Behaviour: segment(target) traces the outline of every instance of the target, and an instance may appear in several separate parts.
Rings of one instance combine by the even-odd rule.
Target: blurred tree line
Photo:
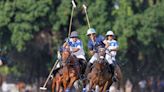
[[[74,14],[73,18],[72,31],[77,30],[83,42],[87,57],[88,57],[87,50],[87,39],[86,32],[88,28],[84,10],[83,9],[82,5],[86,3],[89,19],[92,27],[96,29],[97,33],[104,35],[109,30],[113,30],[117,37],[120,47],[118,52],[117,59],[121,66],[122,70],[124,74],[124,78],[130,78],[135,81],[144,76],[154,75],[158,75],[163,76],[164,72],[164,53],[164,1],[160,0],[85,0],[76,0],[77,4],[77,8],[75,8]],[[0,49],[2,54],[5,50],[7,52],[6,56],[9,62],[8,70],[6,71],[6,66],[0,66],[0,73],[7,72],[7,74],[12,73],[18,77],[26,80],[31,81],[41,77],[47,77],[48,72],[55,61],[56,53],[57,50],[62,43],[63,39],[67,37],[72,4],[71,5],[71,0],[0,0]]]

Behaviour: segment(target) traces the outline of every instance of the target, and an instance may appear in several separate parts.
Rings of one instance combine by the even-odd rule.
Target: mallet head
[[[76,8],[76,4],[75,4],[74,0],[72,0],[72,4],[74,8]]]
[[[48,89],[44,87],[40,87],[40,90],[46,90]]]

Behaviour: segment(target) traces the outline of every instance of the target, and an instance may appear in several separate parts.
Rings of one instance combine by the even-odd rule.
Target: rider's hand
[[[93,51],[93,53],[96,53],[97,52],[94,48]]]
[[[90,53],[92,55],[93,55],[97,52],[95,50],[91,50]]]
[[[65,38],[65,42],[68,43],[70,38],[68,37],[69,38]]]

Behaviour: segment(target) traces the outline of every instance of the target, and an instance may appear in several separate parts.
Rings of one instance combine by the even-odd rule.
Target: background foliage
[[[83,11],[82,5],[83,3],[87,5],[87,9],[90,22],[92,27],[96,29],[97,33],[103,35],[109,30],[113,30],[117,37],[120,47],[118,54],[117,59],[120,64],[125,77],[123,78],[130,78],[135,81],[144,76],[155,75],[163,76],[164,72],[164,56],[164,14],[164,2],[161,0],[91,0],[87,1],[81,0],[77,0],[77,7],[75,10],[73,18],[72,31],[77,29],[83,42],[87,57],[88,57],[86,43],[87,45],[87,39],[86,32],[88,28],[84,10]],[[25,80],[31,81],[34,79],[47,76],[49,70],[53,64],[56,58],[56,51],[63,41],[63,39],[67,37],[70,17],[71,13],[71,0],[0,0],[0,43],[1,55],[5,55],[8,59],[8,70],[5,65],[0,68],[1,74],[4,70],[9,75],[11,71],[16,75]],[[7,55],[2,53],[7,52]]]

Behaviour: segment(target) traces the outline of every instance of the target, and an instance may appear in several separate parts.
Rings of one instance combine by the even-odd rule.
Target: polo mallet
[[[83,4],[83,7],[85,12],[88,25],[89,29],[90,28],[90,24],[87,12],[87,8],[85,4]]]
[[[85,13],[88,25],[89,29],[90,28],[90,24],[88,15],[87,10],[87,8],[85,4],[83,4],[83,6]],[[91,39],[95,46],[95,40],[94,42],[93,37],[92,35],[92,39]]]
[[[72,0],[72,6],[73,4],[72,8],[71,17],[69,26],[69,30],[68,37],[70,36],[72,23],[72,19],[74,11],[75,7],[76,9],[76,5],[74,1],[75,0]]]
[[[43,87],[40,87],[40,90],[47,90],[46,86],[50,78],[53,71],[56,67],[57,63],[58,65],[59,60],[56,60],[55,65],[54,63],[53,67],[50,72],[47,78],[45,83],[44,83]]]

